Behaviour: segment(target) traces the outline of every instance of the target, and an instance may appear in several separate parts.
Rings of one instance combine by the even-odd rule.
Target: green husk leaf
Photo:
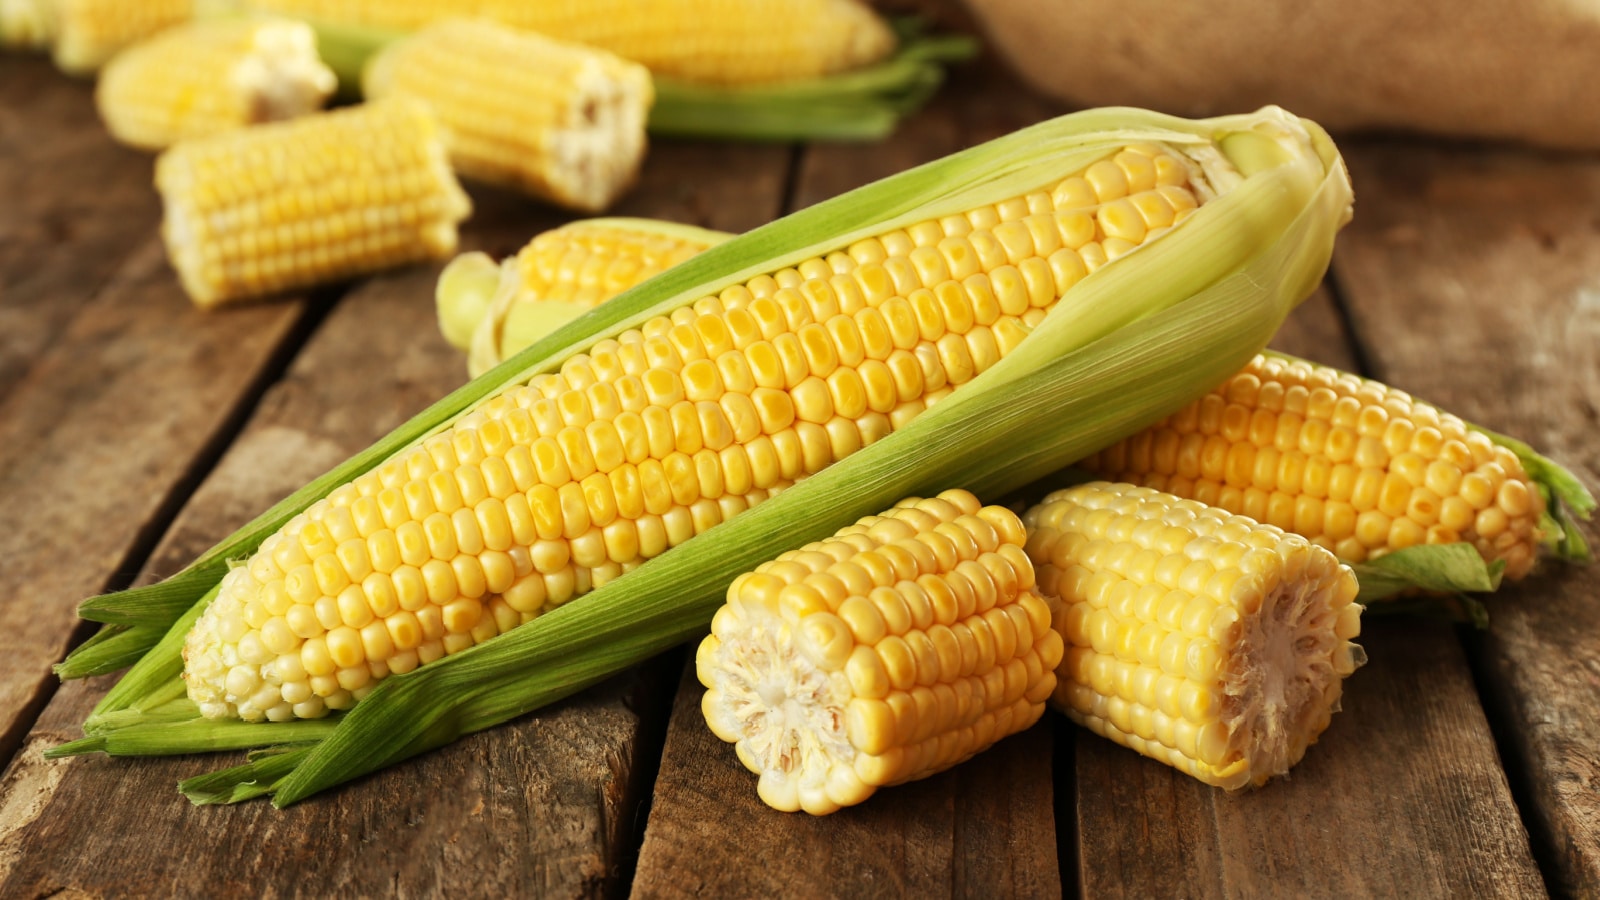
[[[179,791],[196,805],[229,804],[256,798],[271,793],[285,774],[289,772],[308,752],[307,747],[287,748],[281,752],[254,754],[248,762],[241,766],[184,780],[179,783]]]
[[[53,672],[62,679],[73,679],[114,672],[134,664],[166,630],[158,625],[111,625],[103,628],[75,649],[62,662],[53,665]]]
[[[280,785],[275,801],[283,804],[548,703],[703,631],[729,579],[763,560],[913,493],[963,486],[992,497],[1066,464],[1188,403],[1247,361],[1267,341],[1289,309],[1314,287],[1330,255],[1333,233],[1348,214],[1348,182],[1326,136],[1311,126],[1316,154],[1279,170],[1264,172],[1196,212],[1188,225],[1129,255],[1142,264],[1110,264],[1078,283],[1021,348],[905,428],[588,595],[504,635],[378,685]],[[1100,110],[1057,119],[812,207],[717,247],[618,297],[523,351],[452,397],[489,393],[555,367],[575,350],[726,286],[888,230],[1024,192],[1104,157],[1132,140],[1197,145],[1234,130],[1288,128],[1294,123],[1279,111],[1193,123],[1135,110]],[[405,445],[448,424],[438,405],[385,442]],[[175,659],[188,625],[180,623],[164,640],[162,652]],[[140,663],[161,675],[170,659]]]
[[[1357,602],[1368,604],[1408,592],[1419,590],[1447,594],[1463,592],[1492,592],[1499,588],[1504,567],[1503,560],[1488,565],[1474,546],[1468,542],[1446,544],[1420,545],[1396,551],[1367,562],[1351,564],[1360,584]]]

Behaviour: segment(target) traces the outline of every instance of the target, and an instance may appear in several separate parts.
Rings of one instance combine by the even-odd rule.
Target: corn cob
[[[165,206],[163,233],[171,260],[192,300],[203,307],[322,283],[405,263],[448,256],[457,246],[457,223],[470,213],[470,203],[451,174],[435,121],[419,103],[394,99],[178,143],[157,158],[156,182]]]
[[[294,118],[318,110],[336,87],[336,76],[317,59],[315,33],[305,24],[282,19],[230,18],[180,24],[125,50],[103,69],[96,90],[96,103],[111,135],[126,144],[149,149],[162,149],[179,140],[203,136],[260,123]]]
[[[731,237],[724,233],[653,220],[612,218],[576,221],[538,235],[502,267],[481,251],[458,256],[441,274],[437,296],[441,331],[457,347],[471,350],[468,368],[474,377],[605,300]]]
[[[820,815],[862,802],[880,787],[920,779],[949,768],[1037,721],[1053,691],[1063,646],[1045,602],[1035,590],[1021,521],[1004,507],[983,507],[971,493],[954,489],[931,499],[908,499],[881,515],[864,518],[823,541],[786,553],[735,580],[696,656],[698,678],[707,689],[701,710],[713,733],[735,746],[740,760],[758,776],[759,797],[772,808]]]
[[[1042,594],[1059,600],[1053,624],[1067,644],[1052,703],[1080,725],[1209,784],[1229,789],[1261,784],[1293,767],[1328,725],[1339,704],[1343,678],[1366,660],[1362,649],[1349,641],[1359,635],[1360,609],[1356,577],[1328,551],[1270,525],[1147,488],[1098,481],[1053,493],[1027,512],[1028,548]]]
[[[444,124],[452,162],[463,175],[520,189],[571,209],[596,212],[611,204],[634,181],[645,150],[645,126],[654,93],[648,70],[605,52],[482,21],[447,20],[389,46],[368,65],[362,84],[368,97],[407,96],[427,103]]]
[[[1211,194],[1206,174],[1179,152],[1137,144],[1041,190],[874,237],[722,291],[600,344],[480,408],[441,434],[315,503],[224,580],[222,592],[190,635],[186,650],[189,693],[207,716],[310,718],[358,699],[374,681],[487,640],[628,571],[900,427],[1009,353],[1078,279],[1162,232]]]
[[[408,30],[419,29],[446,17],[472,16],[603,49],[647,66],[652,72],[689,81],[730,86],[816,78],[864,66],[887,57],[895,48],[894,32],[870,8],[854,0],[612,0],[601,2],[529,3],[518,0],[401,0],[253,0],[252,7],[331,23]]]
[[[52,4],[55,0],[0,0],[0,48],[17,48],[37,50],[47,49],[52,43],[54,27]]]
[[[54,40],[53,57],[57,66],[65,72],[82,75],[92,74],[124,48],[193,17],[196,11],[197,0],[50,0],[54,17]]]
[[[1303,536],[1355,564],[1412,546],[1469,542],[1489,563],[1504,562],[1506,578],[1523,578],[1537,560],[1546,503],[1516,454],[1452,415],[1380,383],[1323,366],[1275,356],[1258,356],[1242,371],[1198,401],[1136,435],[1083,461],[1079,466],[1104,478],[1136,483],[1220,507]]]

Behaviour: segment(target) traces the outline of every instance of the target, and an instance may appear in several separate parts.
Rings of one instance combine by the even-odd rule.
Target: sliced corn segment
[[[203,307],[314,285],[411,262],[446,257],[457,248],[457,224],[470,213],[470,202],[450,171],[436,121],[420,103],[397,99],[181,142],[158,157],[155,180],[164,202],[163,234],[171,260],[192,300]]]
[[[205,0],[49,0],[54,18],[54,60],[59,68],[69,73],[85,75],[95,72],[121,50],[169,27],[190,19],[195,14],[197,4]]]
[[[443,122],[453,165],[466,176],[517,188],[569,208],[589,212],[603,210],[634,182],[646,147],[645,127],[654,93],[649,70],[606,52],[483,21],[446,20],[390,45],[368,65],[362,82],[368,97],[407,96],[427,103]]]
[[[334,23],[412,30],[451,16],[473,16],[603,49],[647,66],[655,73],[691,81],[729,86],[815,78],[867,65],[890,56],[897,41],[887,23],[859,0],[566,0],[562,2],[526,2],[522,0],[301,0],[251,0],[252,7]]]
[[[542,374],[483,403],[451,427],[332,492],[264,541],[249,562],[233,571],[186,641],[188,692],[206,716],[279,719],[312,716],[353,702],[380,679],[493,637],[622,574],[900,427],[1011,352],[1077,280],[1114,257],[1129,253],[1212,195],[1208,180],[1231,172],[1216,159],[1205,170],[1163,145],[1126,148],[1045,189],[872,237],[699,299],[565,360],[559,373]]]
[[[1408,546],[1471,542],[1487,562],[1504,561],[1506,578],[1526,576],[1538,558],[1545,501],[1516,455],[1456,417],[1381,383],[1300,360],[1264,355],[1196,403],[1079,464],[1102,477],[1144,485],[1236,512],[1306,537],[1349,562],[1360,563]]]
[[[54,22],[52,7],[54,0],[0,0],[0,48],[19,48],[35,50],[47,49],[53,40]]]
[[[759,776],[758,795],[772,808],[821,815],[865,801],[878,787],[915,780],[943,771],[1037,721],[1054,689],[1064,643],[1051,626],[1051,610],[1034,589],[1033,568],[1023,548],[1026,536],[1016,514],[1000,506],[984,507],[967,491],[953,490],[932,499],[908,499],[881,515],[864,518],[828,539],[782,555],[734,581],[697,654],[697,674],[706,691],[701,710],[718,738],[735,744],[740,761]]]
[[[612,218],[580,220],[540,234],[502,266],[481,253],[463,254],[442,273],[438,295],[441,330],[458,346],[470,350],[468,366],[475,377],[594,306],[732,236],[724,233],[653,220]]]
[[[122,52],[102,70],[95,99],[102,117],[113,136],[127,145],[160,150],[181,139],[204,136],[260,123],[294,118],[320,109],[337,85],[336,75],[317,58],[315,33],[305,24],[284,19],[230,18],[179,24]]]
[[[1190,500],[1133,485],[1096,482],[1053,493],[1027,512],[1028,548],[1043,595],[1056,600],[1054,625],[1067,644],[1052,703],[1080,725],[1209,784],[1229,789],[1261,784],[1293,767],[1328,725],[1339,704],[1343,679],[1366,660],[1362,649],[1349,641],[1359,635],[1360,609],[1355,575],[1329,552],[1281,529]]]

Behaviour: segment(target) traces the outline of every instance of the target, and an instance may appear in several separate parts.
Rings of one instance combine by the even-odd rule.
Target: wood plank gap
[[[1054,710],[1047,710],[1046,721],[1053,734],[1052,775],[1056,833],[1056,846],[1062,897],[1085,896],[1081,871],[1080,836],[1078,828],[1077,792],[1075,783],[1077,767],[1075,725]]]
[[[780,196],[779,216],[784,216],[798,210],[799,198],[802,182],[803,161],[807,150],[807,145],[795,144],[790,146],[785,174]]]
[[[677,676],[689,662],[687,647],[678,647],[641,665],[641,677],[628,705],[638,718],[635,743],[638,750],[635,769],[631,771],[620,809],[632,811],[624,842],[618,849],[611,876],[604,887],[607,900],[621,900],[629,895],[637,869],[639,856],[652,807],[656,783],[666,742],[673,698],[676,691]]]
[[[1554,897],[1565,893],[1560,887],[1564,879],[1556,834],[1547,818],[1539,814],[1538,794],[1531,776],[1537,763],[1525,750],[1523,744],[1515,739],[1517,716],[1514,710],[1516,698],[1512,690],[1496,681],[1487,661],[1491,654],[1485,633],[1463,626],[1457,626],[1457,632],[1477,696],[1506,776],[1514,807],[1528,836],[1530,852],[1547,889]]]
[[[1375,370],[1375,364],[1368,350],[1368,344],[1359,330],[1351,312],[1344,290],[1337,272],[1331,265],[1324,277],[1323,288],[1329,298],[1328,306],[1332,309],[1344,334],[1343,351],[1354,364],[1353,372],[1364,377],[1382,380]]]

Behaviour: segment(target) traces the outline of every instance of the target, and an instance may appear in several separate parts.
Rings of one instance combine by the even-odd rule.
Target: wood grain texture
[[[63,329],[128,262],[129,255],[155,237],[160,205],[152,188],[152,157],[114,144],[105,133],[90,102],[91,83],[63,78],[43,57],[0,56],[0,398],[18,385]]]
[[[280,813],[263,802],[225,808],[192,808],[172,787],[181,778],[237,763],[237,757],[148,760],[89,758],[47,763],[36,751],[69,738],[111,679],[69,685],[56,695],[0,785],[0,896],[32,896],[70,890],[98,896],[233,893],[269,896],[599,896],[615,890],[633,839],[641,760],[658,753],[651,720],[663,720],[676,670],[663,677],[631,671],[508,726],[478,735]],[[338,302],[184,509],[147,564],[143,579],[172,572],[273,502],[388,431],[466,379],[464,359],[437,334],[432,295],[438,267],[420,267],[368,280]],[[621,213],[679,218],[729,230],[748,228],[776,213],[788,153],[772,148],[706,148],[683,144],[661,150]],[[517,197],[486,189],[473,191],[476,214],[463,237],[465,246],[506,254],[565,218]],[[737,196],[710,166],[730,166],[753,176]],[[150,847],[171,848],[152,859]]]
[[[60,659],[76,626],[75,603],[128,576],[139,563],[128,556],[142,552],[196,475],[195,466],[213,452],[212,445],[230,430],[244,402],[303,311],[299,305],[260,306],[213,316],[196,311],[179,291],[156,244],[147,243],[119,277],[77,312],[32,366],[30,377],[0,402],[0,518],[17,526],[0,530],[0,558],[5,559],[7,602],[0,606],[0,758],[8,758],[37,703],[54,681],[48,667]]]
[[[1354,324],[1380,374],[1390,382],[1479,424],[1518,436],[1573,470],[1593,491],[1600,482],[1600,282],[1600,160],[1519,152],[1452,153],[1425,146],[1375,143],[1352,148],[1347,155],[1363,198],[1337,265]],[[1600,603],[1600,581],[1595,569],[1553,564],[1528,581],[1508,588],[1490,603],[1491,628],[1469,641],[1496,724],[1552,889],[1564,894],[1600,896]],[[1593,545],[1598,531],[1592,524],[1584,530]]]
[[[695,679],[692,662],[686,667],[673,712],[632,892],[639,898],[736,897],[854,898],[891,897],[1049,897],[1061,894],[1049,778],[1034,775],[1051,758],[1051,730],[1041,726],[1011,737],[955,768],[925,780],[881,790],[864,803],[823,817],[776,812],[763,804],[756,795],[756,778],[704,724],[700,711],[702,688]]]

